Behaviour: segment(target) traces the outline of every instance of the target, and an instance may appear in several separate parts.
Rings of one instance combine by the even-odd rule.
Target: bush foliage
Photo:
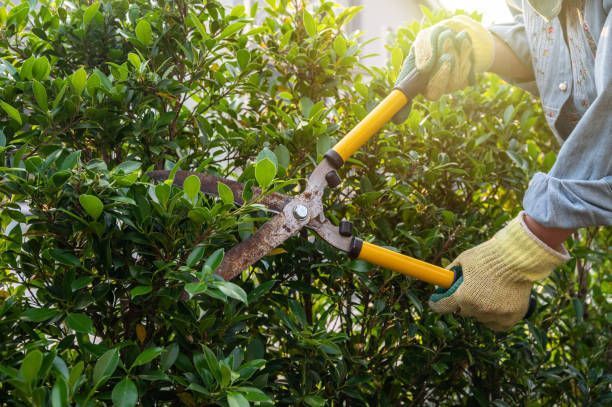
[[[342,29],[360,10],[322,1],[313,6],[302,1],[268,0],[250,7],[226,8],[215,1],[165,0],[52,2],[40,0],[0,9],[0,405],[232,405],[480,405],[609,404],[610,328],[610,230],[581,230],[568,243],[574,259],[538,287],[539,308],[533,319],[504,334],[496,334],[468,319],[433,314],[425,304],[433,287],[345,257],[322,242],[307,243],[296,237],[233,282],[220,281],[213,273],[227,248],[250,235],[268,216],[249,195],[244,206],[235,206],[222,184],[220,200],[203,196],[194,182],[181,189],[168,183],[153,184],[146,175],[150,169],[180,169],[212,173],[292,194],[328,148],[388,92],[420,24],[401,28],[389,41],[390,64],[384,69],[369,68],[357,37]],[[348,163],[342,188],[326,195],[327,214],[332,220],[350,219],[361,236],[443,266],[463,250],[486,239],[519,211],[521,196],[532,173],[552,166],[556,147],[536,102],[529,94],[488,75],[475,86],[433,103],[416,100],[406,124],[388,127]],[[256,177],[255,165],[268,159],[275,165]],[[426,11],[425,26],[448,15]]]

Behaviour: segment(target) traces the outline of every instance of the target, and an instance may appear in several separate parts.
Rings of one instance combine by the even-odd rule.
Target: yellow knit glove
[[[491,66],[494,56],[494,43],[492,35],[486,28],[476,21],[464,15],[460,15],[440,22],[419,32],[413,44],[410,52],[398,77],[398,83],[413,69],[430,73],[430,78],[424,94],[428,99],[436,100],[442,95],[466,87],[473,79],[474,75],[485,71]]]
[[[525,225],[522,211],[518,216],[486,242],[460,254],[449,267],[462,266],[463,275],[447,291],[438,291],[430,297],[429,305],[434,311],[442,314],[453,313],[468,317],[473,317],[493,330],[502,331],[510,328],[524,317],[528,307],[530,293],[534,282],[545,278],[558,266],[566,262],[570,257],[564,248],[559,252],[551,248],[537,238]]]

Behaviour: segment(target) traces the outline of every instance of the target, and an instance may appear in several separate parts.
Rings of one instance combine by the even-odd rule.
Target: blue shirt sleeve
[[[548,174],[538,173],[533,177],[523,200],[524,210],[539,223],[547,227],[574,228],[599,225],[612,225],[612,69],[612,14],[608,14],[597,45],[594,73],[597,96],[563,144],[553,167]]]

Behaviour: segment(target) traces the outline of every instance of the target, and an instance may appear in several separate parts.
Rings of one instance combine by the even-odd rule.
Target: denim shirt
[[[547,227],[574,228],[597,225],[612,225],[612,17],[611,12],[612,0],[564,0],[562,12],[548,20],[543,17],[525,0],[516,0],[510,4],[516,18],[513,23],[493,25],[489,30],[506,43],[524,64],[533,70],[537,92],[540,96],[547,122],[561,144],[556,162],[548,174],[538,173],[531,180],[523,201],[524,210],[539,223]],[[530,88],[530,84],[518,84],[526,88]]]

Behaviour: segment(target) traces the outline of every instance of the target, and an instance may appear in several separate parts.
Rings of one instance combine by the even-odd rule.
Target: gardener
[[[475,318],[495,330],[506,330],[524,317],[532,286],[570,258],[562,243],[578,228],[599,225],[612,225],[612,19],[610,12],[612,0],[517,0],[510,3],[516,22],[485,28],[479,23],[465,16],[452,17],[420,32],[403,67],[400,80],[413,69],[429,72],[429,79],[424,95],[432,100],[468,85],[475,74],[490,71],[527,88],[535,81],[549,126],[562,145],[556,162],[548,174],[538,173],[532,178],[523,200],[524,211],[488,241],[460,254],[450,266],[462,266],[463,276],[449,290],[433,294],[429,304],[435,312],[454,313]],[[401,120],[406,116],[403,110],[395,119]]]

